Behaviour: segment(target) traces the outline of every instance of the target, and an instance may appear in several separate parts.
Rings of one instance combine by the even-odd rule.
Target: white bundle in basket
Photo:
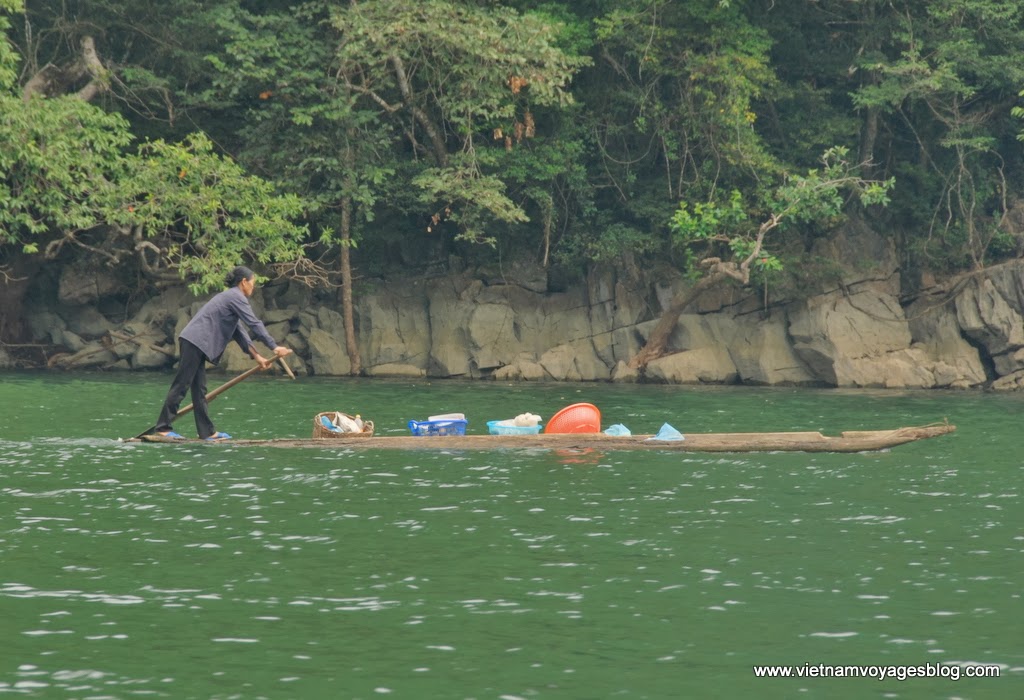
[[[519,415],[513,420],[513,425],[517,427],[535,427],[542,421],[541,416],[527,412]]]
[[[358,413],[354,419],[340,412],[335,412],[333,423],[339,430],[339,432],[354,432],[358,433],[363,431],[364,425]]]
[[[542,418],[538,415],[530,413],[523,413],[512,419],[497,421],[496,425],[500,427],[535,427],[541,422]]]

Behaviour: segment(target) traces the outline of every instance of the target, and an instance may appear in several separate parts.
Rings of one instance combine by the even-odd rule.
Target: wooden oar
[[[291,379],[295,380],[296,377],[292,370],[283,357],[277,357],[280,364],[284,369]]]
[[[262,369],[259,364],[234,378],[217,387],[206,395],[206,401],[211,402],[219,395]],[[191,403],[185,407],[180,409],[172,420],[172,422],[178,418],[191,412],[194,408],[194,403]],[[157,426],[153,424],[150,428],[136,436],[135,439],[140,439],[144,436],[153,432]]]

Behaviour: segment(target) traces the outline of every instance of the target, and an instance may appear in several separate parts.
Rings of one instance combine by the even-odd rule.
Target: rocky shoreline
[[[662,309],[684,284],[681,279],[659,287],[610,268],[590,274],[585,284],[550,293],[544,270],[524,264],[496,275],[477,271],[366,282],[356,296],[356,324],[364,375],[384,377],[456,377],[510,381],[603,381],[899,388],[986,388],[1013,390],[1024,388],[1024,261],[1014,261],[965,279],[954,289],[919,295],[911,304],[900,304],[900,282],[894,264],[883,262],[866,272],[847,274],[841,286],[804,299],[769,305],[731,288],[701,300],[699,306],[681,317],[670,342],[671,353],[650,363],[642,376],[626,364],[642,346]],[[46,364],[51,367],[126,370],[170,369],[175,361],[177,334],[205,300],[176,287],[146,301],[120,323],[102,313],[104,292],[117,286],[78,271],[64,275],[51,300],[36,297],[24,314],[34,344],[49,348]],[[273,336],[297,351],[290,364],[297,374],[342,376],[351,373],[338,306],[300,285],[284,282],[265,286],[253,296],[253,305]],[[251,367],[251,359],[232,344],[220,366],[232,373]],[[13,356],[0,349],[0,366],[15,366]]]

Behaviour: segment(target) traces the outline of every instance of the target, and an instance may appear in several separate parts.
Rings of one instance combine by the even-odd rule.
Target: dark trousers
[[[205,363],[207,359],[204,353],[192,343],[184,339],[180,339],[180,358],[177,373],[172,383],[157,421],[156,432],[166,432],[172,430],[171,425],[177,414],[178,408],[186,393],[191,390],[194,417],[199,438],[204,439],[211,436],[216,432],[208,412],[208,405],[206,399],[206,384]]]

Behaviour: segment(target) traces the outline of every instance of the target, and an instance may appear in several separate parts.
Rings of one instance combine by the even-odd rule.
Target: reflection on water
[[[670,417],[687,430],[852,429],[933,422],[940,413],[961,426],[957,434],[880,453],[719,455],[601,452],[593,450],[470,452],[354,452],[117,443],[107,433],[133,434],[131,395],[142,407],[162,397],[163,381],[131,387],[91,378],[55,388],[22,378],[0,388],[5,404],[41,407],[0,416],[0,619],[5,630],[0,692],[38,697],[366,698],[385,695],[419,698],[787,697],[1000,698],[1024,696],[1024,661],[1020,647],[1022,551],[1020,468],[1009,443],[1016,436],[1017,398],[960,394],[694,391],[656,387],[583,387],[585,398],[563,386],[514,389],[523,410],[587,399],[600,405],[608,421],[658,425]],[[313,408],[358,406],[385,428],[443,405],[463,409],[478,426],[504,395],[500,386],[417,386],[412,406],[408,385],[380,383],[278,385],[268,381],[216,407],[235,434],[300,435]],[[927,664],[1000,663],[1003,678],[971,680],[756,680],[750,668],[765,663]],[[90,404],[116,407],[100,418],[93,411],[71,410],[56,435],[43,407],[53,401],[74,407],[88,389]],[[304,418],[274,434],[260,410]]]

